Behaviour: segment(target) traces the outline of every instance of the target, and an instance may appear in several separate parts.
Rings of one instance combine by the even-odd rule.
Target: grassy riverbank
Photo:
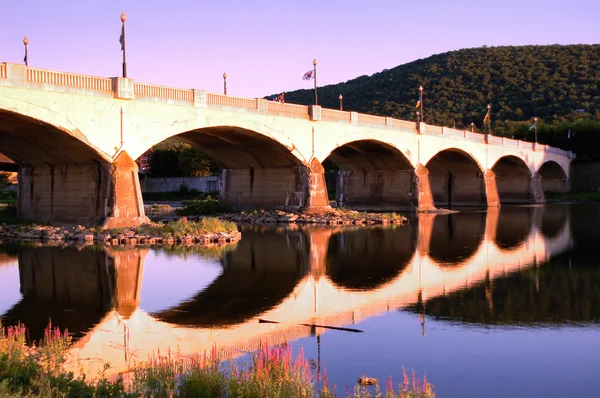
[[[208,354],[189,357],[182,357],[169,353],[165,356],[156,355],[137,365],[129,376],[127,386],[121,381],[110,381],[103,375],[95,375],[95,382],[84,375],[77,375],[64,371],[63,366],[68,358],[68,349],[71,343],[69,335],[49,325],[41,342],[33,343],[27,341],[27,330],[22,325],[4,328],[0,323],[0,397],[142,397],[205,397],[209,398],[240,397],[268,398],[273,397],[313,397],[328,398],[336,396],[335,387],[328,386],[326,374],[315,374],[301,351],[293,359],[291,347],[287,345],[265,347],[251,354],[249,361],[240,363],[233,361],[223,363],[215,348]],[[383,392],[378,386],[349,388],[352,393],[340,395],[365,398],[370,397],[434,398],[433,388],[424,378],[422,382],[412,374],[412,380],[403,372],[403,382],[395,387],[389,378]],[[107,363],[105,372],[111,368]]]

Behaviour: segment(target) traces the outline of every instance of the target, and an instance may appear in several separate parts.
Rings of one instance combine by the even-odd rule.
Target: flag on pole
[[[122,30],[119,40],[119,42],[121,46],[121,51],[125,50],[124,49],[124,28],[122,28]]]
[[[28,61],[28,59],[27,54],[26,52],[23,60],[23,61],[26,65]]]
[[[534,122],[535,123],[529,126],[529,131],[530,131],[536,128],[537,122],[538,121]]]
[[[420,89],[419,97],[417,102],[415,106],[417,108],[421,105],[422,99],[422,92]]]
[[[489,108],[483,120],[483,123],[485,123],[490,120],[490,113]]]
[[[314,70],[310,70],[303,75],[302,79],[305,80],[312,80],[314,77]]]

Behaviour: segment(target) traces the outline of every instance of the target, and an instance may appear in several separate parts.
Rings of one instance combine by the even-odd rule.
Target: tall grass
[[[161,355],[159,351],[147,360],[134,367],[127,389],[121,381],[110,382],[100,374],[99,381],[91,382],[84,376],[76,376],[63,370],[66,351],[71,342],[69,335],[49,325],[43,339],[38,345],[27,341],[27,329],[21,325],[4,328],[0,323],[0,397],[24,396],[32,397],[176,397],[224,398],[228,397],[261,398],[311,397],[326,398],[335,397],[335,389],[329,389],[326,374],[315,374],[311,369],[301,350],[293,358],[291,346],[286,344],[270,347],[266,343],[262,348],[251,354],[247,362],[223,362],[214,346],[210,353],[188,357],[171,354]],[[403,383],[394,388],[390,377],[384,391],[377,385],[370,387],[357,387],[351,392],[346,390],[346,397],[365,398],[369,397],[392,398],[434,398],[433,388],[424,378],[422,382],[412,374],[412,384],[403,369]]]
[[[189,221],[186,219],[181,219],[163,224],[146,224],[141,226],[136,229],[136,233],[141,234],[145,234],[157,236],[171,236],[175,237],[188,235],[197,236],[207,233],[230,232],[238,231],[237,226],[234,222],[223,220],[213,217],[205,217],[198,221]]]

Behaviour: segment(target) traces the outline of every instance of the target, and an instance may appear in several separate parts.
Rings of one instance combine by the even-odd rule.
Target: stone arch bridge
[[[104,78],[37,69],[10,63],[0,63],[0,151],[20,165],[19,210],[22,217],[34,221],[102,223],[109,227],[139,223],[145,219],[135,159],[159,142],[176,136],[212,157],[222,166],[220,199],[225,203],[241,207],[262,207],[292,206],[325,209],[329,204],[322,163],[328,158],[339,167],[336,194],[337,202],[348,207],[425,210],[464,205],[498,206],[502,203],[544,202],[544,191],[567,191],[572,153],[544,145],[384,117],[254,99],[220,95],[193,89],[180,89],[139,83],[127,78]]]

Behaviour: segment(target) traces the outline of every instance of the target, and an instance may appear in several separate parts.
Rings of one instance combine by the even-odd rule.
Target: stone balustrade
[[[211,93],[202,90],[184,89],[135,82],[131,79],[119,78],[107,78],[44,70],[6,62],[0,64],[0,85],[17,86],[25,86],[38,89],[76,92],[91,95],[113,93],[116,98],[132,99],[144,101],[161,102],[166,104],[226,108],[233,110],[239,109],[248,112],[266,113],[270,115],[333,122],[387,127],[418,132],[418,123],[409,121],[354,112],[325,109],[320,107],[281,103],[263,99],[238,97]],[[539,144],[489,135],[487,139],[488,144],[502,146],[517,147],[560,154],[572,159],[576,156],[571,152]],[[419,130],[426,135],[442,135],[449,138],[480,142],[486,142],[486,135],[463,130],[423,124],[424,129]],[[133,83],[133,94],[129,87]]]

